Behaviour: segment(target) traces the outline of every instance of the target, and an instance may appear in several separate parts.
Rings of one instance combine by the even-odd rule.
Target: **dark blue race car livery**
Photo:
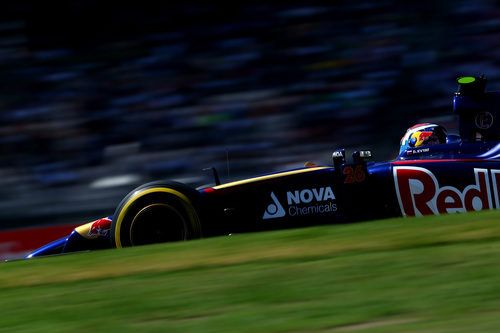
[[[405,148],[396,160],[379,163],[367,162],[371,155],[370,151],[356,151],[349,162],[343,149],[333,153],[331,166],[319,166],[308,164],[303,168],[274,173],[223,184],[216,178],[216,185],[194,189],[178,182],[162,181],[146,184],[129,193],[118,206],[113,215],[78,227],[68,236],[47,245],[29,254],[27,258],[79,251],[177,241],[239,233],[369,220],[399,216],[422,216],[500,208],[500,120],[495,109],[500,106],[500,92],[485,92],[485,76],[458,79],[459,89],[454,98],[453,108],[458,117],[460,136],[442,144]]]

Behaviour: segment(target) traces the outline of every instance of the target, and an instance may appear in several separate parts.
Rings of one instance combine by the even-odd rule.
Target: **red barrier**
[[[79,226],[80,224],[75,225],[68,225],[45,227],[22,229],[6,231],[0,232],[0,260],[9,260],[22,258],[28,253],[38,248],[51,242],[69,235],[75,227]]]

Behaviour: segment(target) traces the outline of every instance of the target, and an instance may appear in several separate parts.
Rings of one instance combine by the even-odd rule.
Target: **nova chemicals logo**
[[[271,194],[271,198],[274,202],[270,204],[267,206],[265,213],[264,211],[263,219],[269,219],[278,218],[282,217],[286,215],[286,213],[284,209],[276,197],[276,196],[272,191]]]
[[[288,214],[290,217],[299,216],[316,215],[331,214],[337,211],[336,197],[331,187],[327,186],[328,187],[323,187],[290,191],[286,192],[286,211],[285,209],[278,200],[273,191],[270,195],[273,203],[269,204],[266,209],[263,216],[263,220],[283,217]]]

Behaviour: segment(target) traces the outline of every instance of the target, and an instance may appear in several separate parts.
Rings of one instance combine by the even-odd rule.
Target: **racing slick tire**
[[[199,192],[181,183],[160,181],[143,185],[130,192],[121,202],[114,213],[111,229],[111,246],[119,248],[124,247],[157,243],[188,240],[202,237],[200,213],[197,209],[199,205]]]

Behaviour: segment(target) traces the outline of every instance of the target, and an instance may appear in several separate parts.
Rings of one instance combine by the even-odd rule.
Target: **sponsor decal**
[[[342,152],[343,151],[336,151],[332,153],[332,157],[335,158],[343,158],[344,156]]]
[[[419,149],[411,149],[413,150],[408,149],[407,151],[407,155],[416,154],[425,153],[430,151],[430,148],[423,148]]]
[[[276,197],[276,196],[273,191],[272,193],[271,191],[271,198],[273,202],[267,206],[266,210],[264,213],[263,219],[267,219],[278,218],[282,217],[286,215],[286,213],[284,209]]]
[[[474,168],[475,183],[467,186],[461,191],[452,186],[440,186],[438,180],[432,172],[424,168],[409,166],[403,166],[401,167],[394,167],[393,173],[396,192],[400,208],[403,216],[417,216],[483,210],[487,209],[500,208],[498,195],[500,182],[500,170],[491,170],[479,168]],[[490,178],[493,186],[494,201],[493,202],[490,186]],[[489,176],[489,171],[491,174],[491,179]]]
[[[366,178],[366,174],[364,170],[363,169],[362,165],[357,165],[354,169],[352,166],[348,166],[344,168],[343,173],[345,175],[344,184],[356,183],[360,183],[364,182]]]
[[[286,194],[286,199],[287,209],[284,208],[277,198],[273,191],[270,195],[272,203],[268,205],[263,215],[263,219],[269,219],[283,217],[287,215],[292,216],[303,216],[319,214],[325,214],[337,211],[337,206],[335,202],[336,198],[331,187],[323,187],[307,189],[288,191]]]
[[[111,219],[107,218],[102,218],[104,219],[100,219],[93,222],[90,227],[87,235],[92,237],[93,236],[107,236],[111,227]]]
[[[484,111],[478,113],[475,118],[475,123],[478,129],[490,129],[493,124],[493,117],[491,113],[489,112]]]

